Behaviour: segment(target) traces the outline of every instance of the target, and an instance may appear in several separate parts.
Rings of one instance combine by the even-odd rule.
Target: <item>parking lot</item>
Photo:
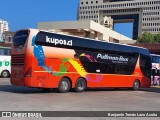
[[[69,92],[67,93],[58,93],[54,91],[47,93],[42,92],[40,89],[12,86],[10,83],[9,79],[2,79],[1,77],[0,82],[0,111],[160,111],[160,89],[159,87],[155,87],[144,89],[139,90],[141,91],[133,91],[125,89],[95,89],[91,89],[86,91],[82,93]]]

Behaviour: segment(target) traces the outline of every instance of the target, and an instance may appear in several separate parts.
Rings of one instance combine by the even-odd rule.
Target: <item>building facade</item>
[[[0,33],[4,33],[5,31],[9,31],[9,29],[8,22],[1,19],[0,20]]]
[[[102,25],[91,20],[72,21],[68,21],[52,22],[39,22],[37,28],[43,30],[45,30],[53,32],[57,32],[59,33],[72,35],[77,36],[88,38],[94,39],[98,39],[104,41],[112,42],[129,44],[137,42],[128,37],[116,32],[111,29],[110,28],[112,22],[110,22],[111,20],[106,18],[105,20],[109,21],[107,22],[109,23],[103,23],[103,25]]]
[[[112,20],[113,18],[113,23],[129,22],[133,22],[133,39],[137,39],[143,32],[149,32],[153,34],[156,34],[160,32],[160,0],[80,0],[79,7],[78,16],[78,20],[89,20],[87,19],[93,20],[98,23],[100,23],[102,18],[103,19],[106,16],[111,16]]]

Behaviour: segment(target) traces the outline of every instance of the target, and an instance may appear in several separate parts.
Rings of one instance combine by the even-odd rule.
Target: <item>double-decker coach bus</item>
[[[151,80],[151,84],[154,85],[160,85],[160,55],[155,54],[151,54],[152,66]]]
[[[151,59],[149,51],[147,49],[143,48],[126,45],[119,44],[96,40],[84,38],[61,34],[42,31],[35,29],[27,29],[23,30],[17,31],[13,39],[12,54],[12,58],[11,62],[12,68],[11,82],[13,85],[44,89],[57,88],[60,93],[68,92],[72,88],[74,88],[76,92],[81,92],[88,88],[97,88],[95,87],[103,88],[101,87],[107,88],[111,87],[115,88],[123,87],[132,88],[137,91],[141,87],[150,87],[151,83]]]

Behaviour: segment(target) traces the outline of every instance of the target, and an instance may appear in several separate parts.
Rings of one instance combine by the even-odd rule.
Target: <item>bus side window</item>
[[[115,74],[115,64],[110,63],[112,64],[109,65],[108,73],[111,74]]]
[[[0,55],[4,55],[4,49],[1,49],[0,47]]]
[[[106,74],[107,72],[108,74],[109,64],[100,62],[98,62],[98,63],[98,67],[100,71],[100,73]]]
[[[10,56],[10,51],[11,53],[10,49],[6,49],[0,48],[0,55],[5,55]]]
[[[152,69],[150,62],[151,64],[150,57],[143,55],[141,55],[140,58],[140,66],[141,70],[144,75],[145,76],[149,78],[150,78],[151,74],[150,76],[151,72],[151,67]]]
[[[106,73],[104,74],[108,73],[109,64],[98,62],[90,62],[82,61],[84,67],[87,72],[92,73]]]
[[[4,51],[4,55],[10,56],[10,49],[5,49]]]
[[[97,63],[95,62],[82,61],[83,66],[86,71],[90,73],[96,73],[96,70],[100,69],[99,68]]]
[[[158,63],[160,63],[160,57],[158,57]]]

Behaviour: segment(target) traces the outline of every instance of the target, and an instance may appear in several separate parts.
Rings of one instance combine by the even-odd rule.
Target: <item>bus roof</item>
[[[48,34],[61,35],[62,38],[67,40],[71,40],[72,38],[73,42],[73,46],[72,49],[74,46],[76,50],[76,47],[86,48],[95,49],[102,50],[113,51],[117,52],[134,53],[138,53],[146,55],[148,55],[149,57],[150,53],[148,50],[148,49],[141,47],[134,46],[130,45],[122,44],[110,42],[99,40],[87,38],[77,36],[62,34],[48,31],[44,30],[33,29],[29,29],[29,30],[33,31],[31,30],[36,30],[36,31],[48,33]]]
[[[121,44],[110,42],[97,40],[93,39],[85,38],[75,36],[60,34],[56,33],[52,33],[55,34],[62,35],[64,40],[65,38],[66,40],[69,39],[71,40],[72,38],[73,42],[73,46],[77,47],[81,47],[95,49],[99,49],[111,51],[124,52],[130,53],[134,53],[134,52],[146,55],[150,55],[150,52],[145,48],[133,46],[129,45]],[[46,33],[50,33],[52,32],[48,32]],[[45,32],[47,31],[42,31]]]

